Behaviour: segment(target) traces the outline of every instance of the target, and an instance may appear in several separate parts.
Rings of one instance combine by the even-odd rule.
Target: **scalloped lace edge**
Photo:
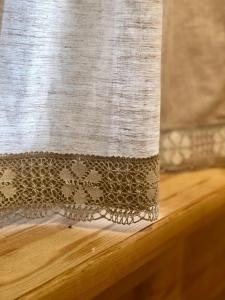
[[[0,224],[12,220],[14,216],[19,215],[32,219],[39,218],[54,214],[59,214],[68,219],[79,221],[91,221],[103,218],[119,224],[129,224],[144,220],[152,222],[156,220],[158,216],[158,197],[159,169],[158,156],[146,158],[107,157],[73,154],[42,153],[34,152],[35,153],[13,154],[0,156]]]
[[[26,219],[40,219],[49,216],[59,215],[69,220],[72,220],[76,222],[84,222],[89,221],[89,222],[102,219],[105,219],[114,223],[125,225],[128,225],[142,221],[146,221],[153,222],[158,219],[159,207],[158,205],[151,205],[148,210],[144,211],[131,211],[124,209],[104,209],[101,207],[78,207],[71,209],[63,209],[59,207],[55,207],[48,210],[34,211],[23,209],[8,211],[4,212],[4,214],[0,214],[0,227],[4,226],[7,224],[11,224],[15,218],[15,217],[20,216]]]

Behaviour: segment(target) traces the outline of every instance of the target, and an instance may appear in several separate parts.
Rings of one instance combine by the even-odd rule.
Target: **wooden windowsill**
[[[225,241],[224,237],[225,227],[225,169],[213,169],[201,171],[163,175],[161,179],[161,192],[160,219],[150,226],[146,221],[130,226],[121,226],[105,221],[81,224],[69,228],[59,222],[61,217],[55,216],[51,220],[45,219],[41,224],[24,224],[20,218],[16,223],[0,229],[0,299],[6,300],[19,299],[55,299],[77,300],[94,299],[141,299],[163,299],[167,300],[200,299],[225,299]]]

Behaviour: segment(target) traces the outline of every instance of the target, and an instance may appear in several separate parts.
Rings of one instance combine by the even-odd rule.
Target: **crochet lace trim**
[[[145,158],[107,157],[73,154],[39,153],[26,153],[20,154],[0,155],[0,216],[1,220],[12,217],[18,214],[28,218],[38,218],[57,213],[69,218],[78,221],[91,221],[96,219],[105,218],[113,222],[123,224],[128,224],[143,220],[153,221],[157,219],[158,213],[158,185],[159,179],[158,156]]]
[[[219,124],[221,125],[204,126],[187,129],[180,129],[161,131],[160,154],[160,159],[161,169],[164,171],[172,171],[188,169],[194,169],[199,168],[225,165],[225,124]]]

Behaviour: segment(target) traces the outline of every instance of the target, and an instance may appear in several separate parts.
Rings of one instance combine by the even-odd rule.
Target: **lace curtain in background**
[[[183,0],[166,1],[165,9],[163,59],[162,85],[161,148],[161,164],[162,170],[182,170],[225,165],[225,51],[225,6],[223,0],[214,1],[208,0],[191,0],[187,1]]]

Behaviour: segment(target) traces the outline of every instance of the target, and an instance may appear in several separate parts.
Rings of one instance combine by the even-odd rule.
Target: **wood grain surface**
[[[150,225],[146,222],[137,223],[131,226],[121,226],[105,221],[100,221],[92,223],[75,223],[72,228],[68,228],[65,220],[57,216],[27,223],[21,218],[17,218],[14,223],[7,225],[0,229],[0,300],[25,299],[83,300],[87,299],[164,300],[212,300],[224,300],[225,290],[225,169],[213,169],[187,173],[165,174],[161,176],[161,194],[160,217],[156,223]]]

